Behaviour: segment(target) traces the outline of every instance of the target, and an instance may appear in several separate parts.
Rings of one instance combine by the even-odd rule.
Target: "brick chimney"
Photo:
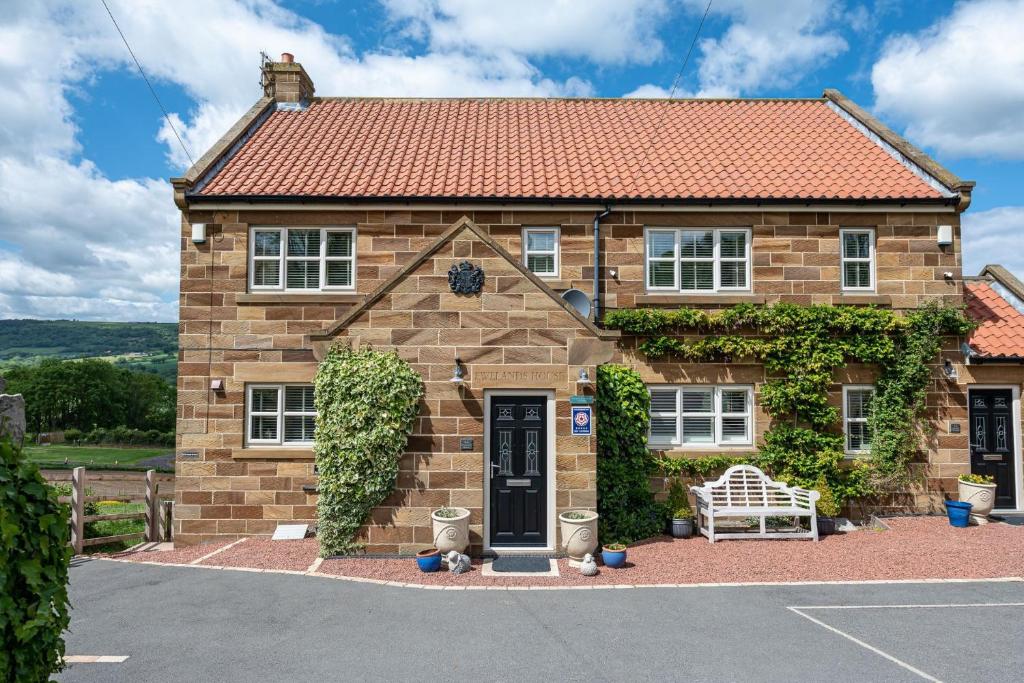
[[[272,97],[279,103],[286,103],[303,104],[313,97],[315,90],[313,83],[300,63],[295,63],[292,53],[282,53],[280,62],[266,61],[262,67],[262,83],[265,96]]]

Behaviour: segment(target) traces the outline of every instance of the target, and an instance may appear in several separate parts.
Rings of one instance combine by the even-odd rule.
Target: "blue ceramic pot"
[[[946,501],[945,504],[949,521],[952,526],[963,528],[968,527],[972,505],[971,503],[956,501]]]
[[[441,568],[442,560],[439,550],[433,549],[424,550],[417,553],[416,560],[420,571],[427,573],[438,571]]]
[[[620,550],[614,550],[602,549],[601,553],[603,562],[606,567],[613,568],[619,568],[623,567],[626,561],[627,555],[626,549]]]

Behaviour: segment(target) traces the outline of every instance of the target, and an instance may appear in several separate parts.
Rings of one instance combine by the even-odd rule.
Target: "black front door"
[[[547,538],[546,519],[547,502],[546,481],[547,439],[546,396],[494,396],[491,401],[489,449],[490,455],[490,546],[545,546]]]
[[[972,473],[992,476],[997,484],[995,508],[1015,508],[1015,454],[1012,392],[1008,389],[971,389],[969,393],[970,406],[969,410],[971,466]]]

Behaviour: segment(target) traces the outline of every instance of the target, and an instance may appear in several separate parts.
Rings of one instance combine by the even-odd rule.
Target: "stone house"
[[[176,539],[181,544],[272,532],[280,521],[315,521],[312,386],[318,360],[332,342],[396,349],[424,378],[425,398],[392,497],[376,510],[362,537],[371,552],[409,552],[432,543],[429,512],[443,504],[470,508],[474,550],[557,548],[557,512],[596,506],[596,438],[584,419],[597,365],[612,361],[633,366],[649,384],[654,400],[651,447],[669,453],[751,453],[768,423],[757,401],[765,370],[756,364],[649,363],[621,336],[599,324],[605,311],[633,307],[720,307],[778,302],[873,305],[908,311],[932,299],[962,303],[960,215],[969,205],[973,183],[960,180],[835,90],[813,99],[755,100],[433,99],[319,98],[304,68],[287,56],[264,67],[264,97],[183,177],[172,180],[182,220]],[[970,464],[966,432],[968,385],[984,366],[966,365],[959,340],[950,340],[945,357],[960,374],[953,382],[937,364],[932,417],[940,432],[921,464],[928,485],[883,505],[918,510],[933,505]],[[859,409],[871,389],[870,369],[851,367],[835,378],[834,399],[843,403],[851,457],[866,447]],[[455,293],[448,276],[461,265],[484,272],[479,292]],[[1011,466],[1019,479],[1019,383],[1013,393],[1015,440]]]

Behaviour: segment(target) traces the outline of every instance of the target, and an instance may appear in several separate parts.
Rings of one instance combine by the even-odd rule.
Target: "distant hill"
[[[174,323],[145,323],[91,322],[71,320],[44,320],[13,319],[0,321],[0,368],[15,364],[30,364],[45,358],[104,358],[116,364],[137,370],[158,373],[173,384],[176,375],[178,340],[178,325]]]

